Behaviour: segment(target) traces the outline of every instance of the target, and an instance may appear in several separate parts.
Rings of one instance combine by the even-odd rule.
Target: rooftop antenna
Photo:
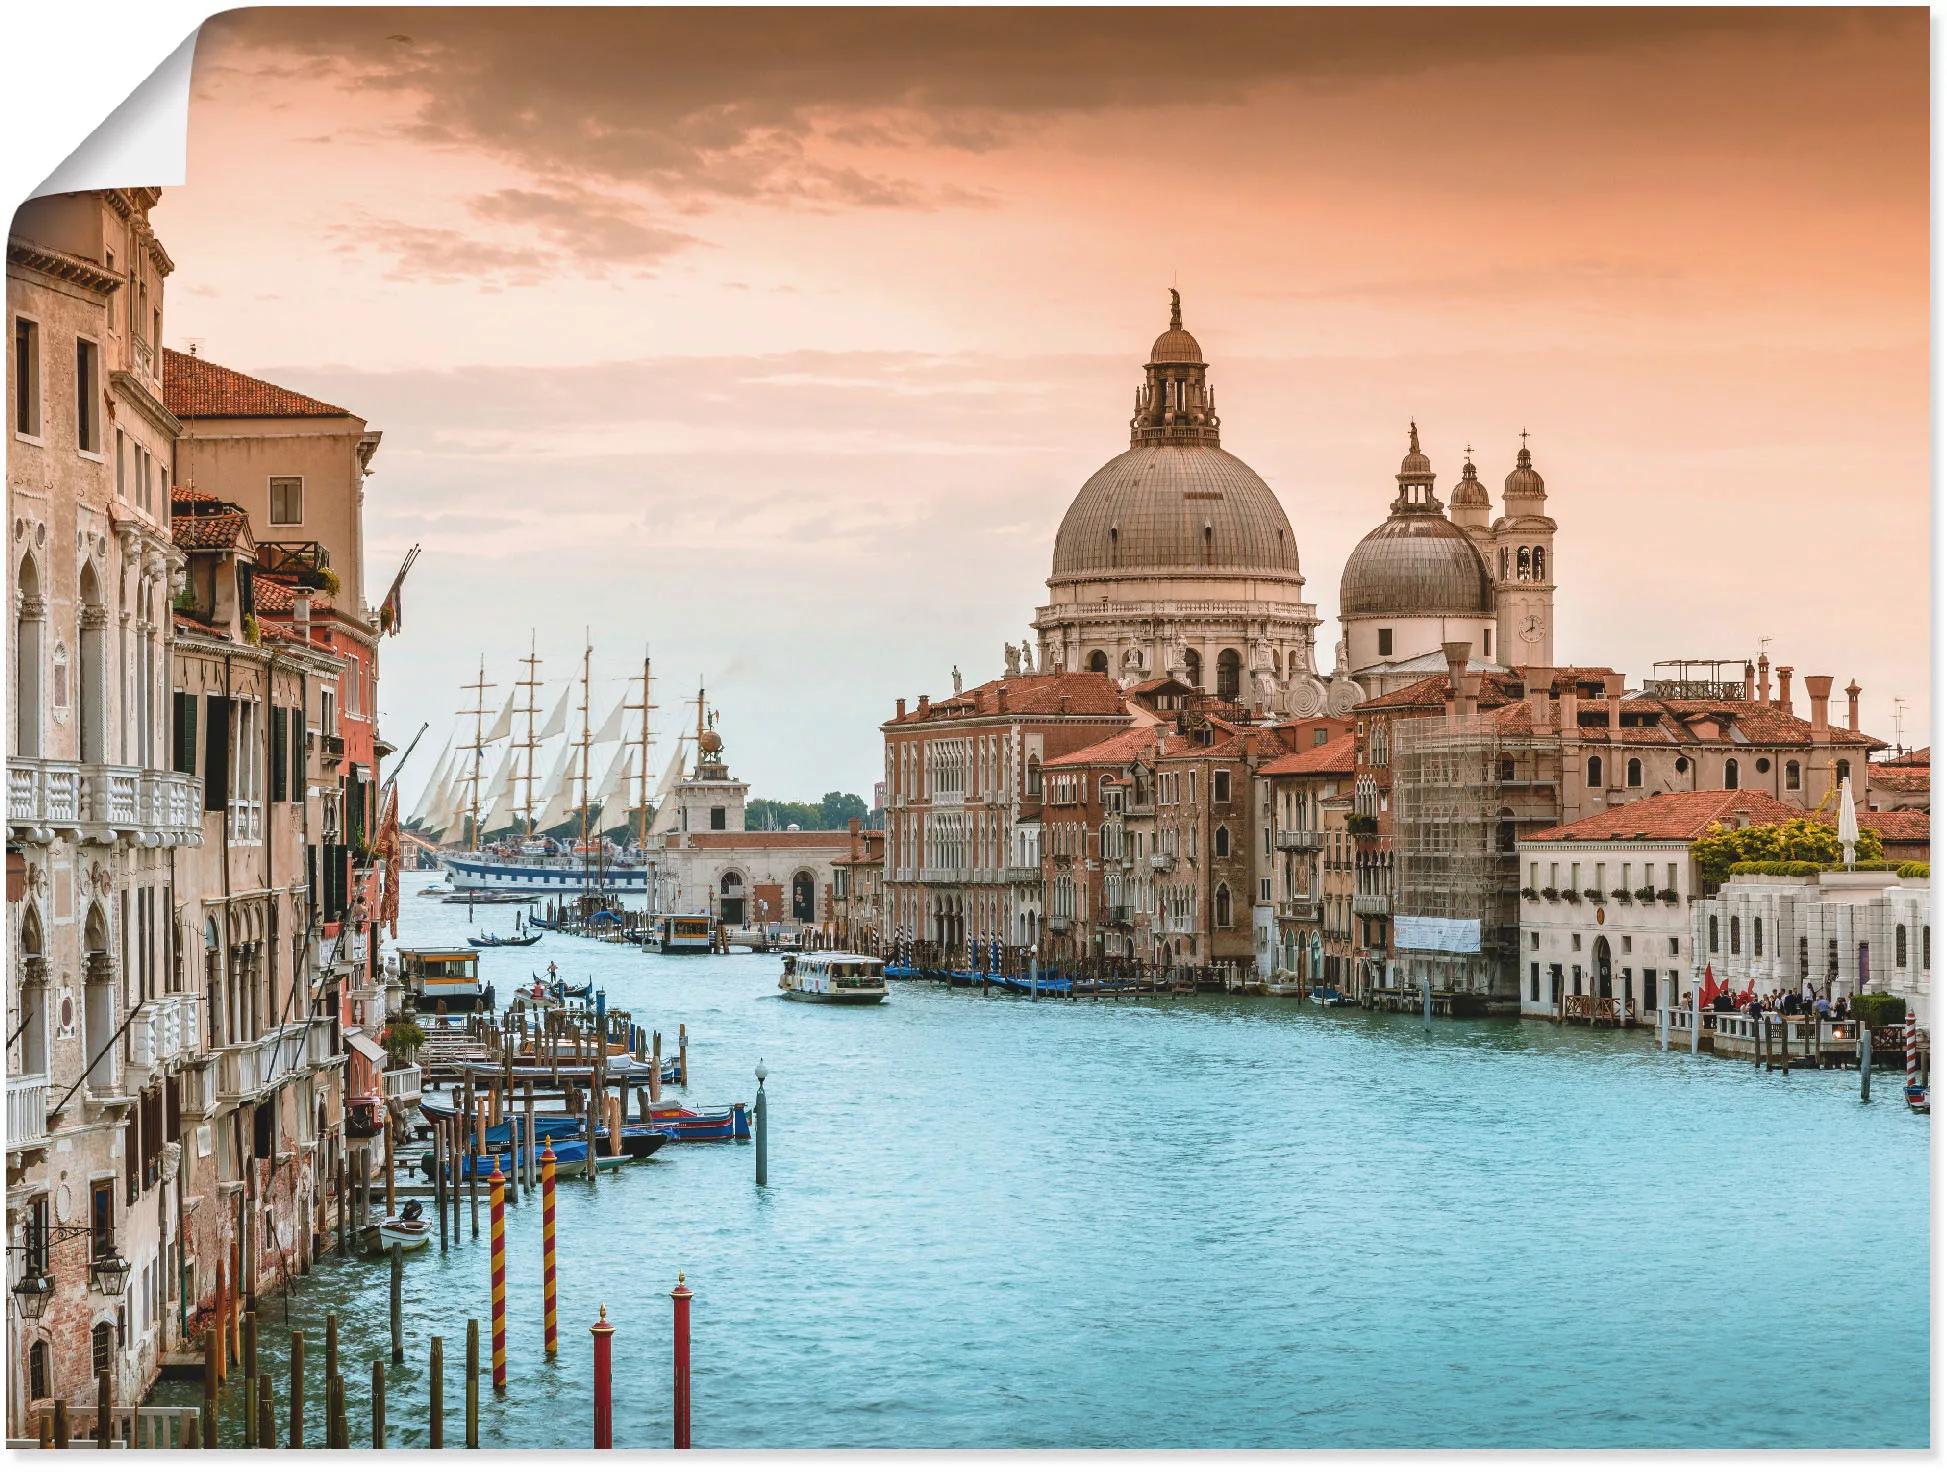
[[[1895,753],[1904,754],[1904,748],[1902,743],[1904,707],[1907,703],[1904,698],[1896,695],[1893,699],[1893,715],[1895,731]]]

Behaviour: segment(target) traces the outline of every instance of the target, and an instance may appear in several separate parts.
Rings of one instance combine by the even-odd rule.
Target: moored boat
[[[877,958],[848,952],[810,952],[800,955],[786,955],[779,987],[788,1000],[843,1004],[869,1004],[883,1002],[888,997],[884,963]]]
[[[407,1203],[399,1216],[382,1219],[378,1228],[378,1236],[381,1247],[388,1250],[394,1246],[409,1250],[425,1246],[429,1238],[429,1225],[421,1217],[422,1206],[418,1200]]]
[[[1905,1101],[1911,1111],[1921,1114],[1929,1114],[1929,1086],[1908,1083],[1904,1088]]]
[[[663,954],[707,954],[711,948],[711,920],[707,914],[671,914],[656,915],[650,922],[648,937],[642,949]]]
[[[506,939],[490,933],[484,936],[469,936],[469,944],[477,948],[524,947],[536,945],[542,937],[538,934]]]

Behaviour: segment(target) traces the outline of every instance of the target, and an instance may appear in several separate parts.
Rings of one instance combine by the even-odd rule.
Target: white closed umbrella
[[[1844,862],[1848,869],[1852,868],[1859,839],[1859,830],[1850,776],[1846,775],[1842,780],[1838,805],[1837,825],[1838,837],[1842,847]]]

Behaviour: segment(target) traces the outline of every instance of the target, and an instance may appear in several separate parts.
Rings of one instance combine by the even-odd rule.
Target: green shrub
[[[1604,897],[1600,890],[1593,888],[1584,888],[1581,895],[1592,903],[1600,903]]]
[[[1727,871],[1731,876],[1758,875],[1781,877],[1806,877],[1815,876],[1821,872],[1821,864],[1809,861],[1787,860],[1765,860],[1732,863]]]
[[[1543,898],[1551,902],[1556,901],[1561,898],[1561,891],[1552,885],[1544,888],[1540,892]]]
[[[1610,891],[1610,897],[1620,904],[1631,904],[1633,900],[1633,894],[1631,890],[1624,888],[1616,888]]]
[[[1909,861],[1900,864],[1895,872],[1898,878],[1930,878],[1930,866],[1928,862],[1920,861]]]
[[[1536,901],[1540,896],[1539,891],[1532,887],[1523,887],[1520,892],[1522,899],[1532,902]]]
[[[1855,1016],[1872,1028],[1903,1025],[1907,1010],[1906,999],[1886,993],[1866,993],[1852,999],[1852,1011]]]
[[[1678,891],[1672,888],[1665,888],[1657,892],[1657,897],[1666,903],[1677,903],[1681,900]]]
[[[1654,884],[1645,884],[1634,892],[1635,899],[1644,904],[1649,904],[1657,898],[1658,892]]]

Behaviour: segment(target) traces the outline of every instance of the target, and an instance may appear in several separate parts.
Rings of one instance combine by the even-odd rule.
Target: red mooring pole
[[[1919,1073],[1917,1031],[1917,1020],[1914,1012],[1910,1009],[1906,1014],[1904,1028],[1906,1087],[1912,1088],[1917,1086]]]
[[[671,1293],[674,1315],[674,1348],[673,1445],[675,1449],[689,1449],[691,1444],[690,1431],[690,1311],[692,1294],[684,1284],[684,1275],[679,1272],[678,1283]]]
[[[598,1322],[590,1331],[593,1338],[593,1377],[594,1411],[593,1445],[596,1450],[613,1448],[611,1377],[611,1341],[614,1329],[606,1320],[606,1309],[602,1305]]]
[[[545,1354],[548,1359],[556,1358],[557,1351],[555,1212],[556,1190],[556,1158],[550,1144],[540,1156],[542,1172],[542,1214],[544,1297],[544,1332]]]
[[[505,1179],[497,1164],[490,1179],[491,1199],[492,1385],[496,1393],[504,1393],[507,1385],[506,1352],[506,1305],[504,1203]]]

